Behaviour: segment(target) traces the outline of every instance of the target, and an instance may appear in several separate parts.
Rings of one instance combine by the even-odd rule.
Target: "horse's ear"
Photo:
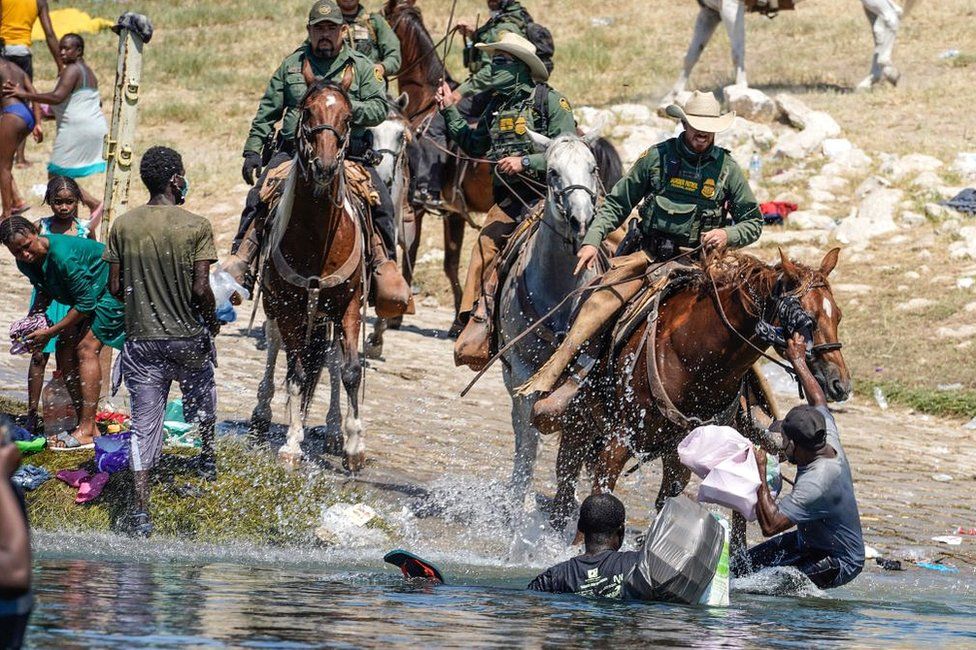
[[[354,77],[354,68],[352,64],[348,64],[345,69],[340,84],[344,91],[348,92],[351,87]]]
[[[602,115],[588,132],[581,136],[581,138],[588,146],[593,144],[600,136],[607,123],[607,117]]]
[[[841,249],[839,247],[835,247],[826,254],[821,263],[820,272],[825,278],[834,270],[838,261],[839,254]]]
[[[527,132],[531,140],[535,146],[537,152],[544,153],[548,148],[551,143],[551,138],[527,128]]]
[[[405,112],[409,104],[409,97],[406,92],[402,92],[395,102],[396,105],[401,112]]]
[[[304,78],[305,82],[307,86],[312,86],[316,82],[316,78],[312,70],[310,62],[306,57],[302,66],[302,74]]]
[[[781,248],[778,248],[781,262],[781,268],[785,278],[793,280],[798,280],[801,274],[799,269],[795,263],[791,261]]]

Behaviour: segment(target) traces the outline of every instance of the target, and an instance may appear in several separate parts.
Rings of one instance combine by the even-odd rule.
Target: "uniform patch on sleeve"
[[[560,97],[559,101],[559,105],[564,111],[570,112],[571,108],[570,104],[565,97]]]
[[[377,80],[381,82],[384,80],[384,76],[380,69],[376,67],[374,67],[374,76]]]

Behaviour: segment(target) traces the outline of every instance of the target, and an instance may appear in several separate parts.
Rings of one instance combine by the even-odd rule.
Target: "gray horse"
[[[544,216],[534,235],[522,248],[503,284],[497,311],[499,347],[505,346],[553,308],[569,294],[593,278],[591,270],[574,276],[577,261],[576,254],[595,212],[600,183],[596,160],[589,146],[599,135],[599,128],[580,138],[570,134],[551,139],[529,131],[538,149],[546,152],[548,189]],[[553,334],[565,331],[576,300],[570,300],[539,328],[516,344],[503,358],[503,378],[512,400],[511,415],[515,438],[515,454],[510,493],[515,508],[522,506],[533,475],[540,435],[531,423],[531,412],[537,396],[517,395],[516,388],[528,380],[545,362],[555,349]]]

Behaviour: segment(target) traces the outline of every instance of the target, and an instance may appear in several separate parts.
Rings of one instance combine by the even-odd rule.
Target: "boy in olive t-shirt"
[[[149,473],[161,456],[163,437],[163,417],[171,383],[177,381],[182,389],[185,419],[199,424],[202,441],[199,469],[206,479],[216,478],[214,439],[216,396],[214,373],[216,358],[212,337],[218,333],[220,324],[216,317],[214,297],[209,284],[209,266],[217,259],[210,222],[182,208],[188,186],[182,161],[176,150],[154,146],[144,154],[139,173],[151,196],[148,204],[134,209],[119,218],[112,228],[104,258],[111,264],[110,289],[125,305],[126,342],[120,359],[122,374],[131,398],[132,409],[131,464],[134,473],[135,503],[129,526],[133,534],[147,537],[152,530],[149,514]]]

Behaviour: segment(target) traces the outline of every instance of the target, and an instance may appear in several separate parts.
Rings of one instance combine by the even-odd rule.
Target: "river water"
[[[524,592],[524,586],[539,569],[509,566],[489,558],[463,564],[436,557],[450,585],[415,584],[404,581],[396,570],[382,563],[382,550],[337,554],[324,551],[193,545],[167,540],[133,541],[112,536],[39,535],[35,542],[35,590],[37,603],[28,635],[28,647],[46,648],[219,647],[256,647],[267,648],[413,646],[446,647],[608,645],[666,645],[754,647],[865,646],[900,647],[976,647],[976,580],[971,571],[947,575],[916,569],[890,574],[870,566],[852,585],[826,593],[777,597],[742,593],[742,583],[733,583],[732,606],[726,609],[638,603],[624,604]]]

